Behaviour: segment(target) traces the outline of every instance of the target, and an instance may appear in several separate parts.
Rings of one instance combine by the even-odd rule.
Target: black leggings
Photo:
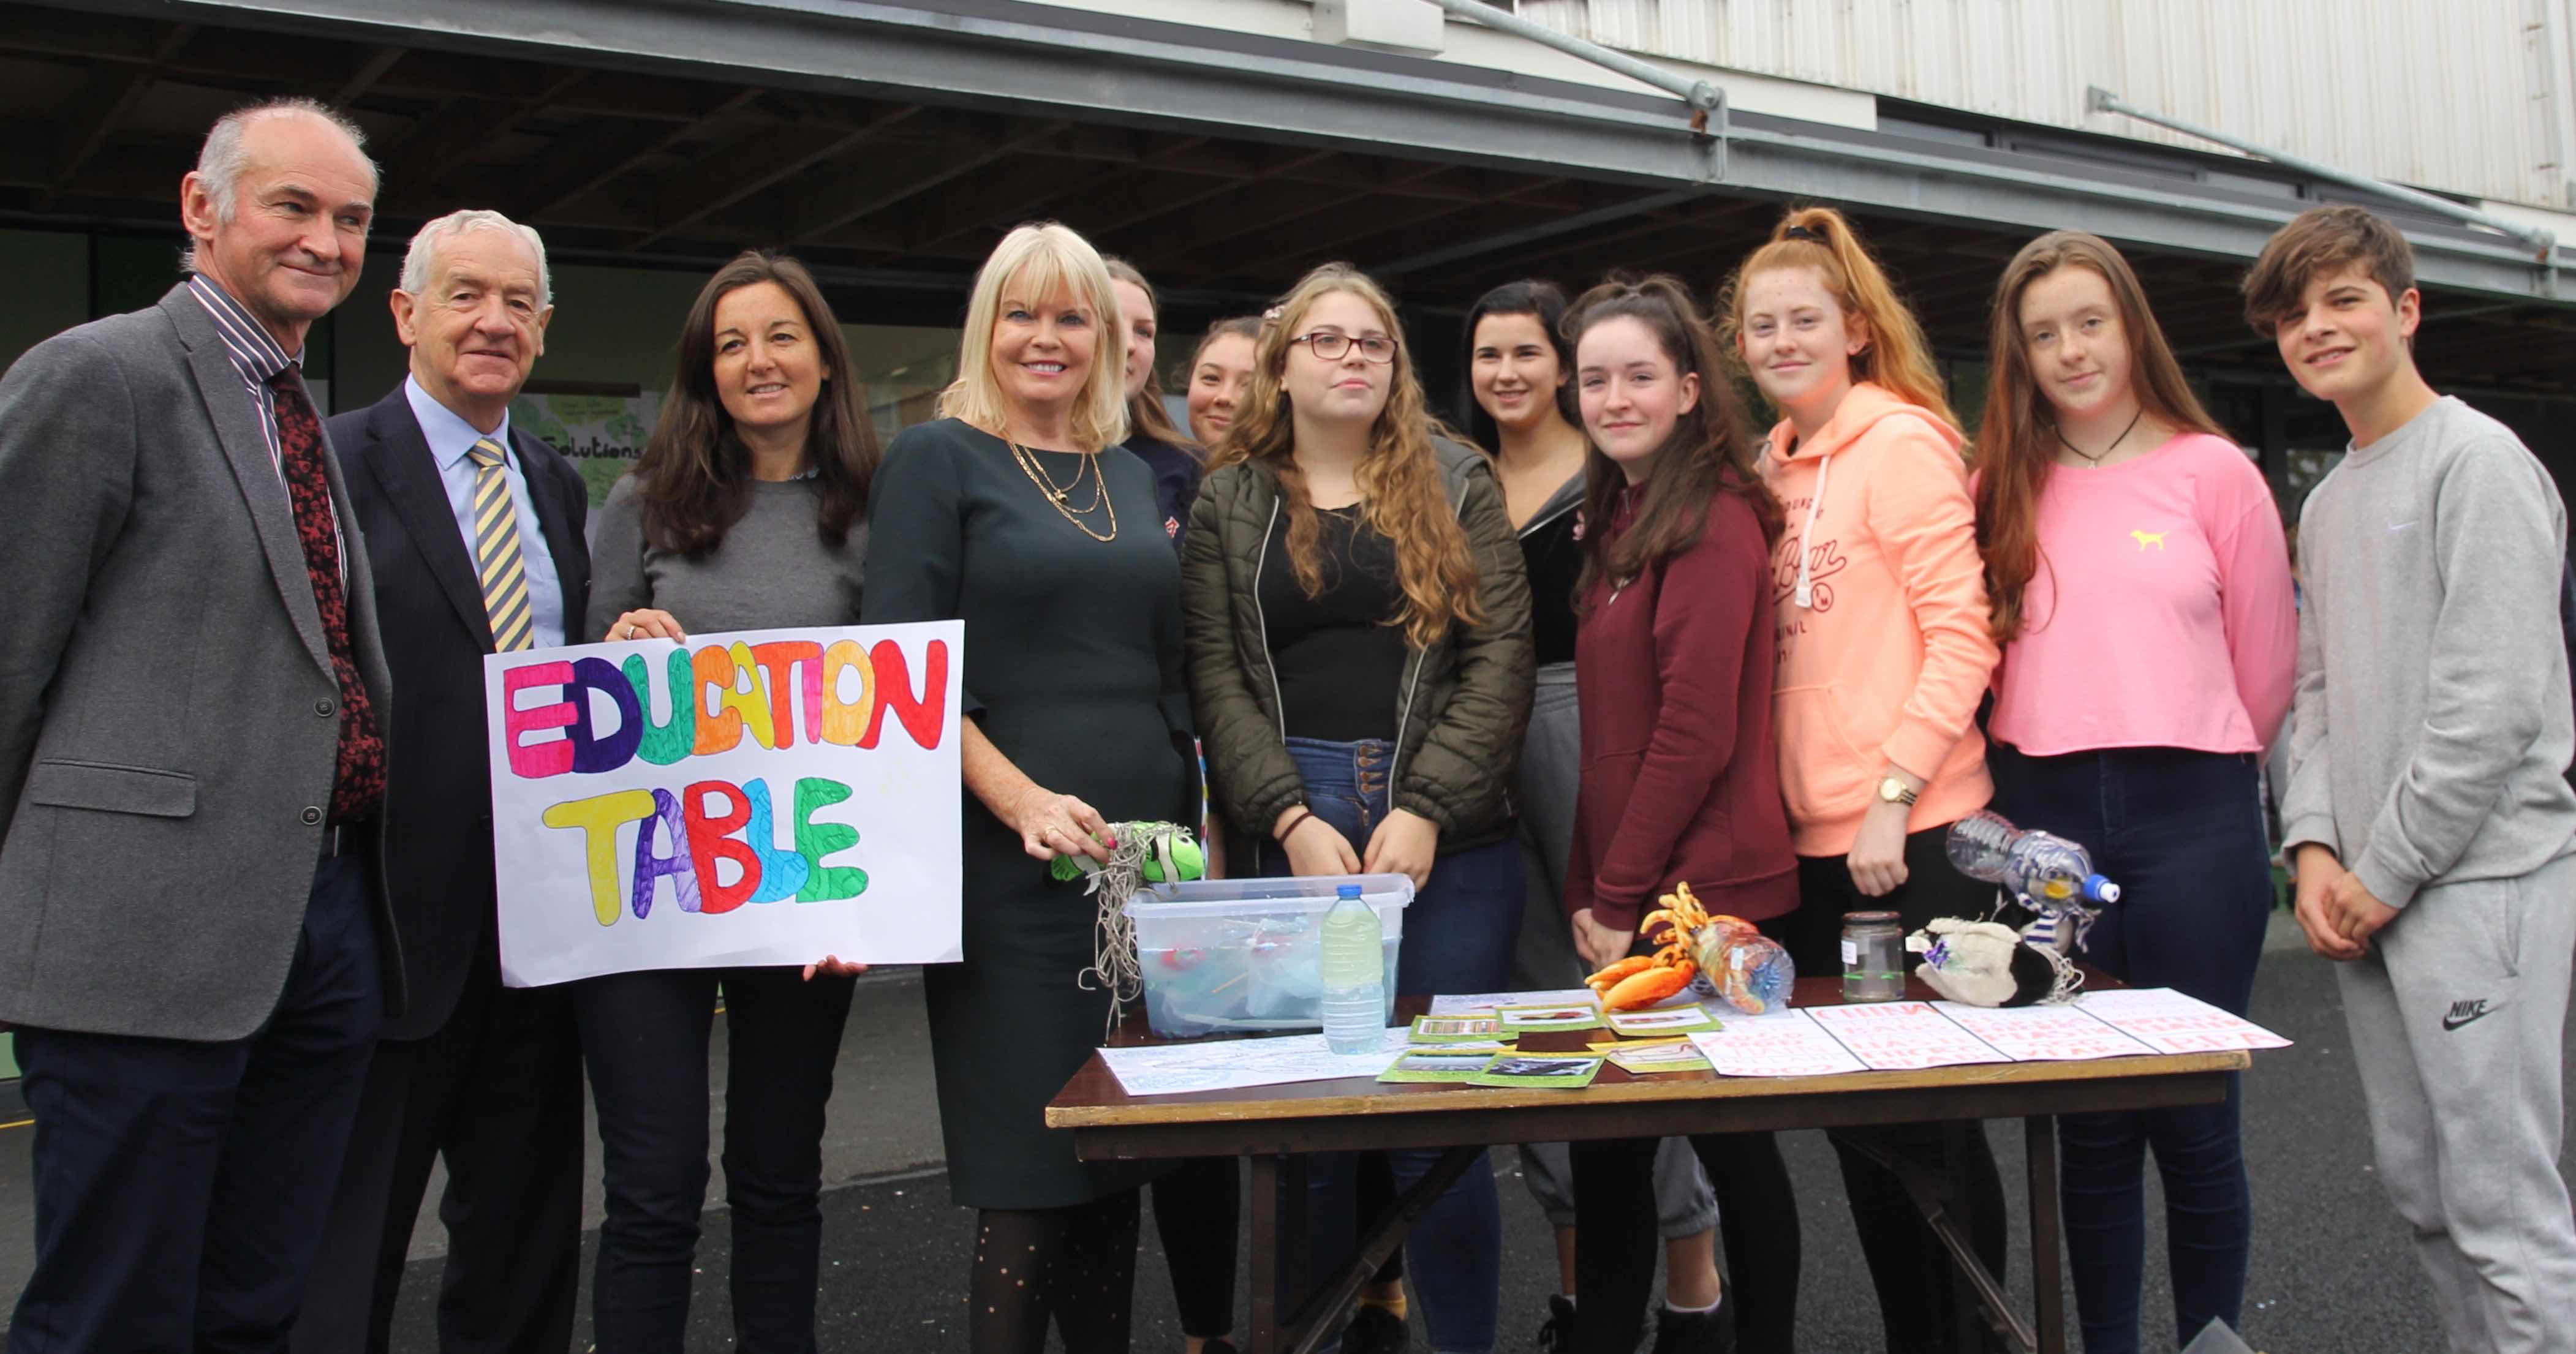
[[[1068,1354],[1125,1354],[1129,1349],[1139,1212],[1138,1192],[1132,1189],[1084,1204],[1039,1210],[982,1210],[970,1282],[969,1347],[973,1354],[1042,1354],[1051,1317]]]
[[[1862,1153],[1855,1144],[1864,1144],[1938,1174],[1949,1166],[1944,1124],[1916,1123],[1827,1131],[1839,1159],[1856,1231],[1873,1278],[1889,1354],[1953,1354],[1957,1349],[1951,1266],[1947,1251],[1895,1174]],[[1996,888],[1960,875],[1947,859],[1947,825],[1911,833],[1904,848],[1908,881],[1886,896],[1870,898],[1855,888],[1844,856],[1799,858],[1802,903],[1790,948],[1802,976],[1839,974],[1841,917],[1848,911],[1893,910],[1909,934],[1938,916],[1983,919],[1994,905]],[[1967,1126],[1966,1193],[1955,1205],[1974,1249],[1999,1282],[2006,1275],[2008,1234],[2000,1176],[1981,1121]]]

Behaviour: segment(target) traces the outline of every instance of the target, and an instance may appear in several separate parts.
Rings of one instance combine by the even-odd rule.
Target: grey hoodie
[[[2288,781],[2282,804],[2285,851],[2307,842],[2326,844],[2380,901],[2401,909],[2430,885],[2520,876],[2576,849],[2576,794],[2562,777],[2576,748],[2568,659],[2556,624],[2566,528],[2565,509],[2548,474],[2508,428],[2447,396],[2372,446],[2352,449],[2310,496],[2301,515],[2300,556],[2305,580]]]

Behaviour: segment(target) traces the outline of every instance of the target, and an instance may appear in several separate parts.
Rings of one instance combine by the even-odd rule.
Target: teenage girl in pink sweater
[[[2043,236],[2022,249],[2004,273],[1992,315],[1990,389],[1978,443],[1977,508],[1997,640],[2005,646],[1989,725],[1998,808],[2016,821],[2081,841],[2125,893],[2091,928],[2081,957],[2136,985],[2175,988],[2241,1015],[2246,1009],[2273,899],[2257,765],[2291,702],[2296,629],[2283,527],[2263,476],[2192,395],[2126,261],[2104,240],[2071,230]],[[2060,1117],[2062,1209],[2087,1354],[2137,1351],[2144,1261],[2143,1154],[2152,1147],[2162,1179],[2178,1340],[2188,1341],[2213,1318],[2239,1323],[2250,1235],[2250,1198],[2240,1147],[2235,1077],[2221,1104]]]

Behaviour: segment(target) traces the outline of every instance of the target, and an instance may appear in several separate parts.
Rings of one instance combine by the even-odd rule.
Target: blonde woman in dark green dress
[[[1036,1354],[1052,1319],[1071,1354],[1127,1350],[1138,1226],[1138,1186],[1160,1171],[1153,1164],[1077,1162],[1068,1136],[1044,1128],[1042,1109],[1092,1052],[1108,1011],[1108,994],[1077,979],[1094,958],[1094,905],[1079,884],[1054,882],[1044,862],[1059,852],[1106,856],[1109,822],[1196,819],[1188,696],[1180,658],[1179,570],[1146,464],[1119,445],[1127,435],[1121,321],[1111,279],[1098,254],[1074,232],[1050,223],[1012,230],[979,273],[967,315],[957,381],[941,395],[938,420],[897,436],[873,485],[867,623],[964,619],[964,961],[927,970],[925,988],[952,1197],[980,1214],[969,1307],[969,1346],[980,1354]]]

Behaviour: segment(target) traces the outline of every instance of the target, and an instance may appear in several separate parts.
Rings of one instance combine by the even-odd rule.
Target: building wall
[[[2087,85],[2102,85],[2137,105],[2340,167],[2433,190],[2561,210],[2576,206],[2568,159],[2576,144],[2576,110],[2571,110],[2571,0],[1516,0],[1523,16],[1617,48],[2002,116],[2207,149],[2210,143],[2084,108]]]

